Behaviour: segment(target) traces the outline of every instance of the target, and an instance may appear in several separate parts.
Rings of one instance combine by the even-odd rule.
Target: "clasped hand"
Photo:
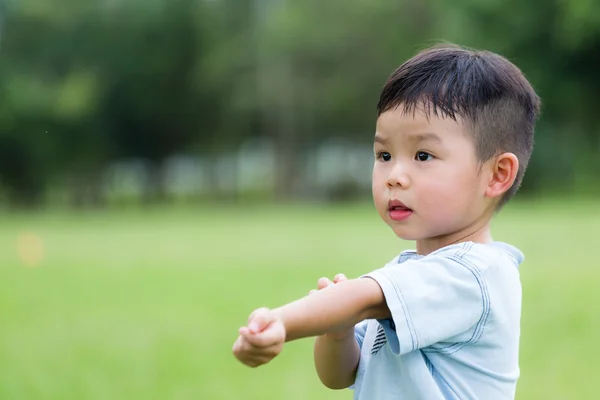
[[[248,325],[240,328],[238,337],[233,346],[233,352],[235,357],[244,364],[251,367],[257,367],[267,363],[281,353],[286,340],[286,329],[282,318],[280,312],[274,311],[267,308],[260,308],[252,312],[248,320]],[[319,279],[318,284],[318,290],[324,289],[337,283],[348,280],[343,274],[337,274],[333,282],[326,278]],[[334,339],[342,338],[348,335],[353,329],[340,332],[332,332],[326,335]],[[317,290],[311,290],[311,294]]]

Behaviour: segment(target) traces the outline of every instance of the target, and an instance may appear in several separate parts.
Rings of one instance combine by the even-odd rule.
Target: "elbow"
[[[329,389],[334,390],[341,390],[346,389],[349,387],[354,384],[354,376],[350,379],[331,379],[331,376],[328,380],[324,377],[319,376],[320,380],[323,385]]]
[[[325,384],[323,385],[329,389],[334,390],[341,390],[346,389],[351,385],[346,386],[334,385],[329,385]]]
[[[358,361],[354,368],[348,368],[349,364],[335,365],[320,365],[317,360],[316,367],[317,376],[322,384],[329,389],[334,390],[338,390],[347,389],[355,383],[357,373]]]
[[[329,389],[334,390],[339,390],[346,389],[353,385],[355,382],[357,371],[357,366],[351,370],[345,369],[321,369],[317,368],[317,374],[322,384]]]

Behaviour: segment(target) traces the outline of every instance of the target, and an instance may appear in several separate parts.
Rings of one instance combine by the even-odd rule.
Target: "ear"
[[[490,161],[491,173],[489,181],[486,188],[485,195],[490,198],[498,198],[511,188],[516,178],[519,166],[518,158],[512,153],[502,153],[493,160]]]

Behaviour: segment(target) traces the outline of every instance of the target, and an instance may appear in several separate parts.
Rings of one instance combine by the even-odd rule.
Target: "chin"
[[[395,229],[392,225],[392,230],[393,230],[397,237],[403,240],[412,241],[418,240],[422,238],[421,236],[416,234],[413,232],[408,232],[408,230],[404,229]]]

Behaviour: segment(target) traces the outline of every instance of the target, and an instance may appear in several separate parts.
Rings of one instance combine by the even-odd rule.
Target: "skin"
[[[377,120],[374,142],[375,161],[373,169],[372,188],[375,207],[383,220],[399,238],[416,241],[417,253],[425,255],[451,244],[468,241],[487,243],[491,242],[490,222],[500,198],[513,185],[518,169],[518,159],[513,153],[502,153],[482,163],[477,159],[473,139],[462,121],[425,115],[419,111],[414,114],[406,114],[399,109],[385,112]],[[370,278],[349,280],[340,274],[332,281],[322,277],[318,283],[318,291],[312,291],[310,295],[276,309],[261,308],[251,313],[247,326],[242,327],[232,349],[235,357],[247,366],[255,367],[267,363],[281,352],[286,342],[305,337],[316,337],[314,355],[317,373],[325,386],[334,389],[346,388],[354,383],[360,352],[353,334],[355,324],[366,319],[381,319],[391,317],[380,286]],[[390,200],[398,200],[412,211],[409,217],[401,221],[392,220],[388,204]]]

